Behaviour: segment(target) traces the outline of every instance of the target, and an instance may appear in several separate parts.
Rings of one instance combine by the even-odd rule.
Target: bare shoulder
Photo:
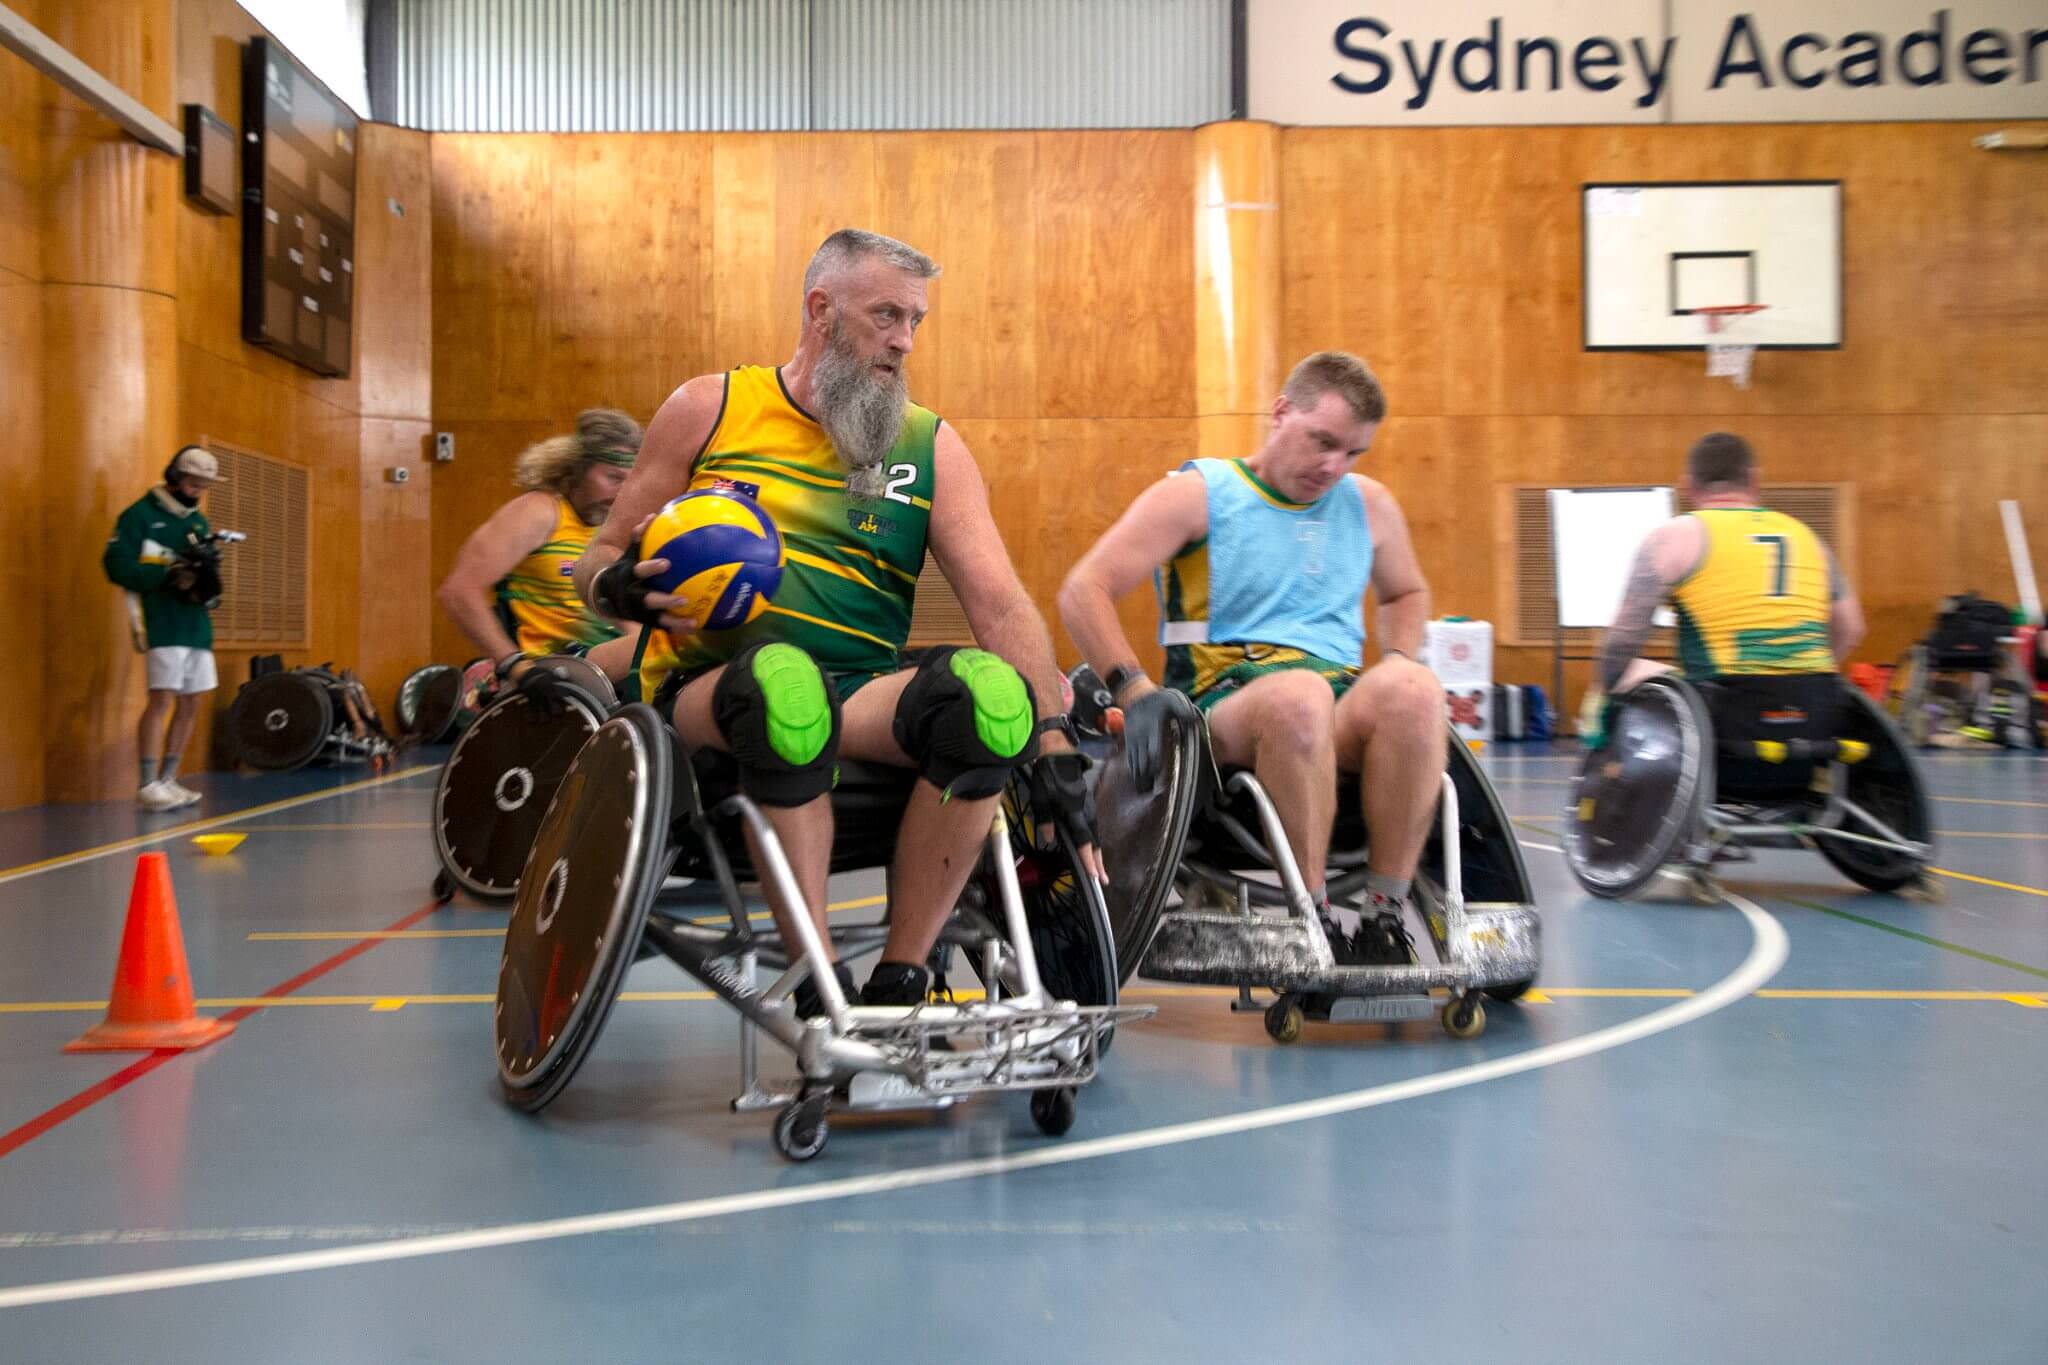
[[[1381,482],[1364,474],[1354,473],[1349,476],[1357,486],[1368,508],[1374,510],[1382,508],[1398,509],[1399,504],[1391,489]]]
[[[521,528],[533,527],[538,534],[545,534],[553,525],[557,515],[557,499],[554,494],[540,490],[531,490],[520,494],[502,506],[496,518],[511,526]]]
[[[665,453],[680,445],[693,457],[699,447],[710,435],[722,415],[726,397],[727,376],[722,372],[694,377],[676,388],[663,403],[648,428],[644,445],[653,453]]]

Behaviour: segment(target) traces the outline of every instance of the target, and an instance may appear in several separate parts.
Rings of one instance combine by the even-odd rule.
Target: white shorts
[[[146,653],[148,688],[152,691],[167,691],[183,694],[196,694],[214,690],[218,685],[214,653],[207,649],[171,646],[151,648]]]

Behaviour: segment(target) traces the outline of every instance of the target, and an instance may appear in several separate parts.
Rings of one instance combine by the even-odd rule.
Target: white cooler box
[[[1445,690],[1452,728],[1464,739],[1486,741],[1492,739],[1492,672],[1493,628],[1489,622],[1468,620],[1434,620],[1427,623],[1421,661],[1435,673]]]

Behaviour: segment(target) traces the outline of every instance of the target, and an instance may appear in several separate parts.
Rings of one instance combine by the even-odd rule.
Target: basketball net
[[[1752,304],[1701,308],[1694,310],[1694,314],[1702,319],[1706,332],[1707,373],[1709,377],[1731,378],[1737,388],[1748,389],[1750,383],[1756,345],[1752,342],[1722,339],[1723,328],[1732,320],[1763,311],[1767,305]]]

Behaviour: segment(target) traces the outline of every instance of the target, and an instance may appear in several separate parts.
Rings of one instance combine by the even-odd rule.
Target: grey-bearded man
[[[793,358],[781,367],[749,366],[692,379],[672,394],[648,428],[640,459],[574,576],[585,601],[610,618],[647,623],[640,688],[690,747],[728,751],[784,847],[809,914],[823,936],[838,756],[912,769],[920,774],[899,829],[888,940],[861,1000],[874,1005],[918,1004],[930,985],[924,961],[971,871],[1007,776],[1029,766],[1036,805],[1057,815],[1099,876],[1084,812],[1083,758],[1073,748],[1049,633],[1009,561],[977,466],[957,432],[908,398],[904,370],[938,265],[902,241],[845,228],[822,243],[804,274],[800,338]],[[681,601],[646,584],[667,562],[628,559],[654,511],[686,491],[744,493],[775,523],[787,555],[782,579],[764,613],[741,628],[707,633],[683,615]],[[979,648],[929,650],[913,668],[903,660],[915,590],[927,549],[957,595]],[[792,943],[796,909],[770,898],[785,943]],[[795,994],[801,1015],[819,1012],[819,994],[808,980]],[[851,995],[852,975],[835,961],[842,987]]]

